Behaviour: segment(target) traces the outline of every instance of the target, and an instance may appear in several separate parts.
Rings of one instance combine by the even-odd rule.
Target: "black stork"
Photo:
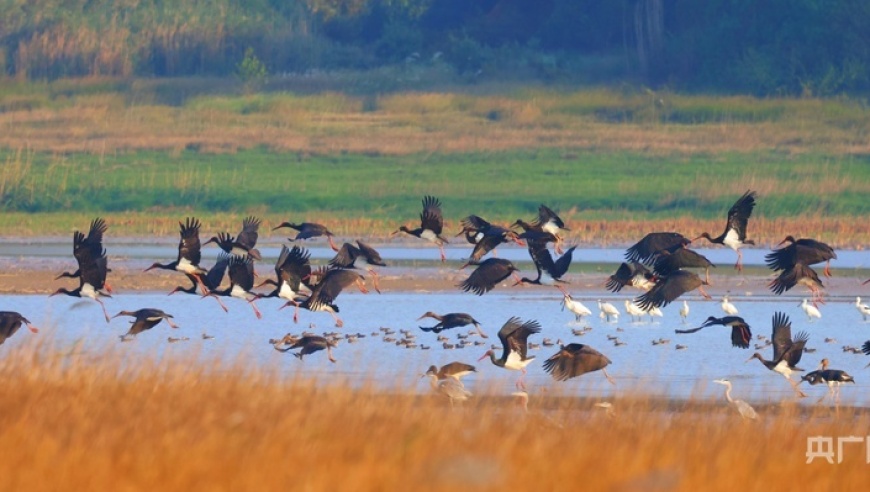
[[[207,272],[204,276],[195,277],[191,274],[185,273],[192,285],[188,288],[180,286],[175,287],[168,295],[172,295],[177,292],[183,292],[189,294],[196,294],[197,287],[205,286],[207,293],[218,289],[222,283],[229,261],[230,255],[222,252],[218,257],[216,262]],[[229,311],[218,296],[214,298],[225,312]]]
[[[18,331],[22,324],[25,324],[32,333],[38,333],[38,328],[32,325],[30,321],[18,312],[8,311],[0,311],[0,346],[10,337]]]
[[[174,324],[172,321],[173,316],[159,309],[149,308],[145,308],[134,311],[121,311],[111,318],[116,318],[122,316],[130,316],[136,318],[131,322],[131,326],[126,334],[119,337],[123,340],[127,340],[131,336],[135,336],[142,332],[149,330],[164,320],[172,328],[177,329],[178,325]]]
[[[62,278],[79,278],[81,274],[81,270],[80,265],[83,259],[93,258],[97,258],[104,253],[103,242],[103,236],[109,227],[102,218],[98,217],[92,220],[87,237],[79,231],[74,231],[74,246],[73,253],[80,267],[73,272],[64,272],[58,275],[55,280]],[[106,291],[110,293],[113,292],[111,286],[105,285]]]
[[[635,304],[647,311],[654,307],[661,307],[665,306],[685,293],[697,289],[708,300],[712,298],[704,291],[703,286],[708,284],[697,275],[691,272],[683,270],[679,270],[674,272],[666,277],[660,279],[652,289],[641,295],[635,300]]]
[[[283,352],[298,348],[303,349],[293,355],[302,361],[304,356],[326,349],[328,359],[333,363],[337,362],[332,353],[332,348],[337,347],[337,342],[322,336],[312,335],[306,335],[294,340],[290,344],[283,347],[278,347],[278,343],[274,346],[276,350]]]
[[[362,258],[368,265],[386,267],[387,265],[381,257],[378,251],[360,240],[356,240],[357,246],[345,242],[335,255],[335,257],[329,262],[329,266],[341,268],[357,268],[355,264],[357,260]],[[366,269],[372,276],[372,282],[375,289],[378,293],[381,293],[378,280],[378,273],[372,268]]]
[[[499,283],[512,274],[520,281],[514,272],[519,271],[509,260],[498,258],[489,258],[479,264],[475,271],[463,282],[459,286],[464,292],[472,292],[477,295],[482,295],[491,290]]]
[[[765,256],[765,261],[769,268],[775,271],[786,270],[799,263],[808,266],[824,262],[826,263],[823,273],[827,277],[831,277],[830,266],[830,261],[837,258],[836,252],[828,244],[812,239],[806,238],[796,239],[789,234],[777,247],[789,242],[789,245],[775,250]]]
[[[810,372],[803,376],[798,384],[805,381],[812,385],[823,384],[827,384],[832,400],[839,404],[839,387],[846,383],[851,383],[855,384],[854,378],[842,370],[828,369],[829,362],[828,359],[822,359],[820,369]],[[822,402],[827,394],[821,397],[817,402]],[[833,388],[837,388],[836,392]]]
[[[203,294],[209,291],[200,277],[209,272],[200,266],[201,256],[201,245],[199,235],[201,225],[197,218],[187,217],[184,222],[179,222],[180,232],[180,240],[178,246],[178,254],[176,260],[166,264],[155,262],[149,267],[145,269],[146,272],[156,268],[161,269],[178,271],[184,273],[195,280],[201,287]]]
[[[338,306],[333,303],[343,289],[355,284],[363,294],[368,292],[365,286],[365,278],[354,270],[332,268],[318,274],[320,281],[313,286],[311,295],[301,302],[289,300],[279,309],[292,305],[296,308],[294,314],[294,322],[298,322],[298,312],[300,308],[315,312],[319,311],[328,312],[334,319],[337,327],[343,327],[343,322],[336,314],[339,310]]]
[[[774,279],[769,283],[769,287],[776,295],[780,295],[784,292],[789,290],[797,285],[804,285],[811,291],[814,302],[823,300],[822,290],[824,286],[817,273],[812,268],[801,263],[797,263],[790,268],[784,270]]]
[[[676,271],[685,268],[703,268],[705,271],[705,282],[710,285],[709,273],[709,269],[716,266],[704,256],[690,249],[682,247],[672,251],[662,251],[654,262],[653,269],[654,274],[659,277],[666,277]]]
[[[611,377],[607,374],[605,367],[611,364],[611,360],[601,353],[587,345],[576,343],[561,346],[559,351],[544,362],[543,367],[555,380],[562,381],[579,376],[586,373],[600,370],[611,384],[615,384]]]
[[[653,273],[642,264],[636,261],[631,261],[622,263],[614,274],[609,277],[605,285],[606,289],[615,293],[619,292],[626,286],[631,286],[643,291],[649,291],[655,284],[655,277]]]
[[[674,232],[654,232],[646,235],[639,241],[627,249],[625,255],[626,262],[635,262],[651,265],[663,251],[671,252],[684,247],[692,242],[681,234]]]
[[[499,245],[512,241],[522,246],[525,244],[520,240],[517,233],[508,228],[492,224],[477,215],[469,215],[461,220],[462,229],[456,236],[464,235],[469,243],[474,245],[472,253],[469,259],[469,263],[477,263],[488,253],[495,250]]]
[[[525,277],[521,278],[519,283],[525,283],[539,285],[554,285],[558,286],[558,282],[566,282],[561,279],[567,272],[571,263],[575,246],[570,247],[559,259],[554,261],[549,251],[546,246],[546,240],[528,241],[528,250],[537,271],[537,277],[533,279]]]
[[[732,346],[744,349],[748,349],[751,341],[752,334],[749,326],[742,317],[735,316],[727,316],[720,318],[710,316],[702,325],[696,328],[684,330],[675,330],[675,333],[682,334],[687,334],[694,333],[702,329],[710,326],[719,325],[726,326],[731,328],[731,336]]]
[[[276,287],[271,293],[259,295],[265,298],[276,297],[290,301],[298,301],[306,295],[311,293],[311,288],[308,284],[312,271],[310,263],[310,252],[296,245],[291,249],[284,244],[274,267],[276,279],[265,279],[258,287],[268,284]]]
[[[786,378],[794,390],[802,397],[807,396],[798,389],[796,382],[791,379],[792,373],[804,370],[797,367],[802,355],[809,336],[806,332],[799,332],[793,339],[791,333],[791,324],[788,316],[781,312],[776,312],[773,317],[772,328],[773,360],[765,360],[760,353],[756,352],[745,362],[757,359],[769,370],[776,372]]]
[[[434,243],[439,246],[440,253],[442,262],[446,261],[446,256],[444,250],[444,245],[450,242],[441,235],[443,230],[443,220],[440,200],[432,196],[427,195],[422,199],[423,209],[420,215],[421,221],[421,226],[415,229],[410,229],[406,226],[401,226],[393,235],[403,232]]]
[[[446,364],[439,368],[434,365],[430,366],[424,375],[425,376],[435,376],[436,380],[443,380],[449,378],[457,380],[461,380],[461,378],[476,372],[475,366],[457,361]]]
[[[105,318],[108,324],[110,318],[100,297],[112,297],[101,290],[106,288],[106,278],[108,271],[106,251],[102,250],[98,253],[88,245],[82,244],[87,240],[82,232],[74,231],[74,254],[78,263],[78,269],[75,274],[61,276],[79,276],[79,287],[71,291],[64,288],[60,288],[49,296],[64,294],[69,296],[82,298],[87,297],[99,303],[104,313]]]
[[[218,297],[216,296],[233,297],[245,300],[251,305],[255,315],[258,319],[262,319],[262,315],[255,304],[255,300],[260,296],[252,291],[254,284],[254,272],[253,257],[249,255],[243,256],[230,255],[228,263],[230,286],[225,289],[213,289],[204,297],[209,296]]]
[[[223,250],[227,253],[237,256],[250,256],[256,260],[262,260],[260,252],[256,249],[256,245],[258,238],[258,232],[261,221],[258,217],[250,216],[243,220],[243,226],[242,230],[236,238],[227,233],[223,232],[209,239],[205,244],[215,243]]]
[[[865,341],[861,348],[862,352],[866,355],[870,355],[870,340],[866,341]],[[870,364],[864,367],[870,367]]]
[[[734,204],[728,211],[727,222],[724,232],[720,235],[714,238],[709,233],[705,232],[693,240],[704,238],[712,243],[721,244],[729,247],[737,253],[738,258],[735,268],[742,273],[742,254],[740,250],[744,245],[755,245],[754,241],[747,238],[747,229],[748,221],[755,206],[756,193],[752,191],[746,191]]]
[[[335,251],[339,251],[333,240],[334,234],[324,225],[317,223],[307,222],[299,223],[284,222],[272,229],[273,231],[282,228],[291,228],[298,231],[294,238],[289,238],[290,242],[325,236],[331,249]]]
[[[569,230],[559,216],[552,210],[542,203],[539,207],[538,216],[532,223],[528,223],[518,218],[510,227],[521,227],[527,235],[520,234],[518,238],[522,239],[527,238],[529,233],[542,233],[552,238],[554,244],[554,248],[558,254],[562,254],[561,244],[562,240],[560,233],[561,230]]]
[[[480,323],[467,313],[448,313],[443,315],[439,315],[433,312],[429,311],[417,319],[432,318],[439,322],[433,327],[419,327],[422,331],[438,333],[444,330],[449,329],[466,326],[470,324],[474,326],[479,334],[483,338],[488,338],[481,328]]]
[[[511,317],[503,326],[498,333],[503,349],[501,357],[496,359],[494,350],[488,350],[479,360],[489,357],[492,363],[496,366],[511,370],[521,370],[521,378],[515,383],[518,389],[525,387],[523,379],[526,373],[526,366],[536,358],[527,356],[528,348],[528,337],[541,331],[541,325],[535,320],[523,322],[517,317]]]

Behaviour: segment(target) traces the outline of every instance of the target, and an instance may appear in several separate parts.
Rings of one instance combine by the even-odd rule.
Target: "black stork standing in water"
[[[746,361],[748,362],[757,358],[766,368],[779,374],[786,378],[794,390],[802,397],[807,396],[799,390],[796,382],[791,379],[791,375],[795,372],[804,370],[797,367],[809,336],[806,332],[799,332],[794,339],[791,334],[791,324],[788,316],[781,312],[776,312],[773,317],[772,324],[773,360],[765,360],[760,353],[756,352]]]
[[[74,231],[74,247],[73,254],[79,264],[81,263],[80,257],[85,258],[98,258],[104,251],[103,242],[103,236],[109,227],[102,218],[98,217],[92,220],[87,237],[78,231]],[[66,277],[69,278],[79,278],[81,274],[80,266],[75,272],[64,272],[57,276],[55,280]],[[112,293],[111,286],[105,285],[107,292]]]
[[[310,253],[304,248],[294,245],[292,249],[283,246],[274,268],[277,280],[267,279],[261,283],[258,287],[268,284],[276,287],[271,293],[259,295],[265,298],[276,297],[290,301],[302,301],[306,295],[311,293],[311,288],[308,284],[312,271],[310,263]]]
[[[433,312],[429,311],[417,319],[432,318],[439,322],[433,327],[419,327],[422,331],[438,333],[444,330],[466,326],[470,324],[475,327],[479,335],[483,338],[488,338],[481,328],[480,323],[467,313],[448,313],[443,315],[439,315]]]
[[[293,238],[289,238],[290,242],[325,236],[331,249],[335,251],[339,251],[333,240],[334,234],[325,226],[318,223],[307,222],[299,223],[283,222],[279,225],[271,230],[273,231],[282,228],[291,228],[297,231],[297,235]]]
[[[586,373],[600,370],[611,384],[615,384],[611,377],[607,374],[605,367],[611,364],[611,360],[596,350],[586,345],[578,343],[573,343],[566,345],[562,345],[559,351],[544,362],[543,367],[556,381],[562,381],[579,376]]]
[[[724,232],[720,235],[714,238],[708,233],[704,232],[694,240],[704,238],[712,243],[721,244],[729,247],[737,253],[738,259],[735,268],[742,273],[742,254],[740,250],[744,245],[755,245],[754,241],[747,238],[747,225],[755,204],[756,193],[752,191],[746,191],[734,204],[728,211],[727,222]]]
[[[22,324],[25,324],[32,333],[38,333],[38,328],[32,325],[30,321],[18,312],[8,311],[0,311],[0,346],[10,337],[18,331]]]
[[[252,291],[254,284],[254,270],[253,259],[250,255],[242,256],[231,255],[228,262],[230,286],[225,289],[213,289],[206,296],[215,296],[233,297],[245,300],[251,305],[255,315],[258,319],[262,319],[262,315],[255,304],[255,300],[260,296]]]
[[[343,327],[343,322],[336,314],[339,310],[338,306],[334,304],[335,300],[344,288],[355,284],[362,293],[369,293],[364,284],[365,278],[354,270],[331,268],[317,275],[321,277],[319,282],[313,286],[311,295],[301,302],[288,300],[280,309],[291,305],[295,306],[294,322],[298,322],[298,309],[302,308],[314,312],[320,311],[327,312],[334,318],[337,327]]]
[[[554,261],[549,251],[546,246],[547,240],[530,240],[528,243],[528,250],[537,270],[537,276],[534,280],[525,277],[521,278],[519,283],[526,283],[540,285],[558,285],[557,282],[565,282],[561,279],[567,272],[571,262],[575,245],[568,249],[558,260]]]
[[[344,243],[335,256],[329,263],[330,267],[346,268],[357,268],[355,264],[358,259],[362,258],[369,265],[385,267],[388,266],[382,259],[377,250],[357,239],[357,247],[349,243]],[[372,282],[375,289],[378,293],[381,293],[378,281],[378,273],[372,268],[366,269],[372,276]]]
[[[666,251],[661,251],[654,263],[653,268],[654,274],[658,277],[666,277],[676,271],[685,268],[701,268],[705,269],[705,283],[710,286],[709,269],[716,266],[706,258],[706,257],[690,249],[681,246],[672,252]]]
[[[443,220],[440,200],[431,196],[425,196],[422,202],[423,206],[423,210],[420,216],[421,220],[421,226],[413,230],[404,225],[392,234],[394,235],[403,232],[432,242],[439,246],[440,253],[442,262],[446,261],[446,256],[444,250],[444,245],[450,242],[441,235],[443,230]]]
[[[250,216],[243,220],[243,228],[236,238],[227,233],[222,232],[208,240],[205,244],[215,243],[224,251],[232,255],[245,257],[249,255],[256,260],[262,260],[260,252],[256,249],[256,245],[258,238],[258,232],[261,221],[258,217]]]
[[[749,348],[752,335],[749,325],[740,316],[727,316],[720,318],[710,316],[700,327],[684,330],[675,330],[675,333],[682,334],[688,334],[697,332],[702,329],[710,326],[719,325],[731,327],[731,338],[733,346],[745,349]]]
[[[275,349],[282,352],[286,352],[293,349],[299,348],[303,349],[293,355],[302,361],[304,356],[326,349],[328,359],[333,363],[337,362],[332,353],[332,348],[337,347],[337,342],[322,336],[312,335],[306,335],[292,341],[289,345],[285,344],[283,347],[279,347],[278,344],[273,345]]]
[[[488,350],[479,360],[489,357],[494,365],[507,369],[521,371],[521,378],[515,383],[518,389],[525,388],[523,379],[526,373],[526,366],[536,358],[527,356],[528,348],[528,337],[541,331],[541,325],[533,319],[522,323],[519,317],[512,317],[503,325],[498,334],[503,349],[501,357],[496,359],[494,350]]]
[[[90,245],[86,243],[87,240],[83,233],[75,230],[73,251],[78,263],[78,270],[72,274],[64,274],[60,276],[79,277],[79,287],[71,291],[64,288],[59,289],[50,295],[66,294],[73,297],[90,298],[99,303],[104,313],[105,318],[108,323],[110,318],[100,297],[112,297],[101,290],[106,287],[106,278],[108,271],[106,251],[102,250],[98,252]],[[95,223],[102,220],[98,218]]]
[[[810,372],[803,376],[798,384],[806,381],[811,385],[815,385],[825,383],[828,387],[829,391],[828,393],[837,405],[839,402],[839,387],[846,383],[851,383],[855,384],[854,378],[842,370],[828,369],[829,362],[828,359],[823,359],[821,363],[821,368],[817,370]],[[821,397],[817,402],[822,402],[827,394]],[[833,388],[837,388],[836,392]]]
[[[522,281],[513,273],[519,270],[509,260],[497,258],[489,258],[478,265],[477,269],[464,281],[458,286],[465,292],[472,292],[477,295],[482,295],[491,290],[499,283],[512,274],[516,277],[518,282]]]
[[[639,262],[633,261],[622,263],[614,274],[609,277],[605,285],[608,290],[615,293],[621,291],[624,287],[629,285],[643,291],[649,291],[655,284],[655,277],[652,272]]]
[[[683,270],[678,270],[663,278],[660,278],[653,288],[638,297],[634,302],[645,311],[649,311],[653,307],[661,307],[665,306],[685,293],[697,289],[708,300],[712,298],[703,290],[703,286],[708,284],[694,273]]]
[[[207,293],[219,289],[228,266],[230,255],[222,252],[218,257],[216,262],[207,272],[204,276],[195,277],[189,273],[185,273],[192,285],[188,288],[178,286],[167,295],[171,295],[177,292],[183,292],[189,294],[196,294],[197,287],[204,286]],[[225,312],[229,311],[218,296],[214,298]]]
[[[684,247],[692,242],[681,234],[674,232],[655,232],[650,233],[626,250],[625,257],[626,261],[652,265],[662,252],[672,252]]]
[[[136,311],[121,311],[111,318],[116,318],[120,316],[130,316],[136,318],[131,322],[131,326],[126,334],[120,337],[122,341],[129,339],[130,336],[135,336],[142,332],[149,330],[165,319],[171,328],[177,329],[178,325],[174,324],[172,321],[173,316],[161,310],[152,308],[144,308]]]
[[[201,287],[203,294],[207,293],[208,289],[200,277],[208,273],[208,271],[199,266],[201,259],[201,245],[199,235],[201,224],[196,218],[187,217],[185,222],[179,222],[180,232],[180,239],[178,247],[178,254],[176,260],[166,264],[156,262],[149,267],[145,269],[146,272],[156,268],[161,269],[178,271],[184,273],[195,280]]]

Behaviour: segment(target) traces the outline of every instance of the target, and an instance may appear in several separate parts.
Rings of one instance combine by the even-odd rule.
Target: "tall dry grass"
[[[597,490],[787,490],[794,485],[804,490],[862,490],[867,474],[865,447],[850,445],[840,466],[818,460],[806,465],[807,437],[865,435],[870,422],[866,410],[797,407],[789,404],[758,406],[760,421],[745,422],[721,400],[665,401],[642,396],[613,398],[617,417],[609,418],[588,399],[560,397],[558,389],[547,392],[533,390],[528,413],[522,411],[509,396],[487,389],[453,411],[441,397],[402,387],[386,390],[337,382],[317,384],[303,373],[288,378],[268,369],[252,369],[241,360],[196,363],[157,357],[133,360],[107,345],[95,357],[77,349],[62,354],[47,345],[5,349],[0,358],[0,489],[9,490],[454,490],[458,489]]]

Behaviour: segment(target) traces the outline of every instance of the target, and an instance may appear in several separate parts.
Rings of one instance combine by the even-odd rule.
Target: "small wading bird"
[[[299,223],[283,222],[272,230],[274,231],[281,228],[291,228],[299,232],[297,234],[294,238],[288,238],[290,242],[325,236],[331,249],[335,251],[339,251],[334,242],[333,239],[334,234],[325,226],[321,224],[307,222]]]
[[[304,248],[297,246],[290,249],[283,245],[281,251],[274,267],[276,280],[266,278],[257,288],[268,284],[276,287],[271,293],[259,295],[266,298],[277,297],[289,301],[302,301],[306,295],[311,293],[311,288],[306,282],[310,278],[312,271],[310,263],[310,253]]]
[[[678,270],[664,278],[659,280],[651,290],[639,296],[634,302],[643,309],[648,310],[653,307],[664,307],[685,293],[697,289],[708,300],[712,298],[703,290],[703,286],[708,284],[694,273],[682,270]]]
[[[32,333],[38,333],[38,328],[32,325],[30,321],[19,313],[11,311],[0,311],[0,346],[10,337],[18,331],[22,324],[25,324]]]
[[[201,246],[199,236],[201,224],[196,218],[189,217],[183,222],[179,222],[180,232],[180,240],[178,246],[178,252],[176,260],[166,264],[155,262],[149,267],[145,269],[146,272],[156,268],[159,269],[179,271],[193,278],[201,287],[203,294],[207,294],[208,290],[201,277],[209,272],[198,265],[201,260]]]
[[[615,306],[608,302],[602,302],[599,298],[598,303],[598,307],[601,315],[605,318],[607,322],[618,319],[620,313]]]
[[[82,298],[87,297],[99,303],[102,308],[107,324],[110,318],[100,297],[112,297],[108,294],[101,291],[104,287],[108,289],[106,282],[106,278],[108,270],[106,251],[102,250],[97,252],[92,245],[86,244],[87,240],[82,232],[74,231],[74,255],[78,263],[78,270],[72,274],[65,272],[58,277],[79,277],[79,287],[71,291],[64,288],[60,288],[49,296],[64,294],[69,296]],[[92,232],[95,228],[105,230],[105,225],[100,226],[102,219],[95,219],[92,223]]]
[[[348,243],[344,243],[335,256],[329,263],[329,266],[343,268],[357,268],[355,262],[362,257],[368,265],[385,267],[387,266],[379,254],[375,249],[359,240],[356,240],[357,245],[356,247]],[[371,267],[366,270],[371,274],[373,286],[378,293],[381,293],[378,280],[378,273]]]
[[[422,331],[438,333],[444,330],[449,329],[466,326],[470,324],[474,326],[478,333],[483,338],[488,338],[481,328],[480,323],[467,313],[448,313],[443,315],[439,315],[430,311],[424,314],[417,319],[418,321],[428,317],[439,321],[434,327],[419,327]]]
[[[605,286],[610,291],[616,293],[620,291],[624,287],[629,285],[645,292],[651,289],[655,284],[655,277],[653,273],[642,264],[634,261],[629,263],[623,262],[614,274],[609,277]]]
[[[690,312],[690,308],[687,302],[688,301],[683,300],[683,305],[679,312],[682,322],[684,325],[687,321],[687,317],[689,316]]]
[[[458,285],[464,292],[471,292],[477,295],[482,295],[491,290],[498,284],[513,274],[517,281],[520,281],[519,277],[513,272],[519,271],[509,260],[497,258],[489,258],[479,264],[474,272],[464,281]]]
[[[212,290],[203,297],[214,297],[221,296],[238,298],[247,301],[252,308],[256,317],[260,320],[263,316],[255,304],[255,300],[260,296],[252,291],[254,283],[254,273],[253,258],[247,255],[243,257],[234,255],[230,255],[228,265],[230,282],[230,286],[223,290],[219,289]]]
[[[544,362],[543,367],[556,381],[563,381],[586,373],[600,370],[611,384],[616,384],[607,373],[605,367],[611,364],[611,360],[596,350],[587,345],[576,343],[561,346],[559,351]]]
[[[343,289],[355,284],[363,294],[368,293],[365,284],[365,277],[353,270],[331,268],[319,272],[320,281],[312,287],[312,294],[300,303],[289,299],[280,309],[293,305],[295,308],[293,320],[298,323],[298,312],[300,308],[313,312],[321,311],[329,313],[335,321],[335,327],[343,327],[343,322],[337,315],[339,308],[333,303]]]
[[[870,306],[862,303],[860,297],[856,297],[855,305],[857,309],[862,316],[864,321],[868,321],[868,316],[870,316]]]
[[[258,230],[261,223],[261,219],[251,216],[243,219],[243,227],[241,232],[234,238],[230,234],[223,232],[209,239],[205,244],[215,243],[228,254],[245,257],[249,255],[256,260],[262,260],[259,250],[255,249],[258,238]]]
[[[809,304],[807,299],[803,299],[801,304],[799,305],[807,316],[809,321],[812,322],[814,318],[819,320],[822,316],[820,310],[816,306]]]
[[[131,336],[135,336],[142,332],[149,330],[165,319],[167,323],[171,328],[177,329],[178,325],[174,324],[171,320],[173,316],[161,310],[152,308],[144,308],[134,311],[121,311],[111,318],[116,318],[120,316],[130,316],[136,318],[131,322],[131,326],[127,333],[120,337],[122,341],[128,340]]]
[[[833,401],[838,404],[840,399],[840,386],[846,383],[850,383],[855,384],[854,378],[842,370],[828,369],[829,362],[828,359],[823,359],[820,365],[820,369],[808,373],[802,377],[799,384],[805,381],[812,385],[822,384],[823,383],[827,385],[829,390],[827,394],[822,396],[816,403],[820,403],[829,394]]]
[[[582,321],[584,316],[588,316],[592,314],[591,310],[579,301],[575,301],[569,293],[563,290],[563,299],[561,303],[563,312],[566,308],[573,313],[576,321]]]
[[[715,325],[727,326],[731,328],[731,338],[733,346],[745,349],[749,348],[752,335],[749,325],[745,322],[743,318],[736,316],[728,316],[721,318],[717,318],[710,316],[702,325],[696,328],[685,330],[674,330],[678,334],[687,334],[694,333],[704,328]]]
[[[754,353],[746,362],[757,359],[768,369],[780,374],[787,379],[792,388],[802,397],[807,396],[799,390],[796,382],[791,379],[791,375],[796,371],[804,371],[797,366],[802,356],[809,335],[805,332],[799,332],[793,340],[791,333],[791,325],[788,316],[780,312],[775,312],[772,323],[773,359],[768,361],[758,352]]]
[[[322,350],[326,350],[329,361],[335,363],[336,361],[332,354],[332,348],[338,346],[336,342],[321,336],[307,335],[291,341],[288,346],[285,342],[287,338],[281,340],[277,343],[273,345],[275,349],[281,352],[286,352],[293,349],[299,348],[303,349],[293,355],[302,361],[304,356]]]
[[[479,360],[489,357],[492,363],[496,366],[511,370],[521,370],[521,375],[516,384],[517,389],[525,389],[524,378],[526,371],[526,367],[536,356],[527,357],[528,347],[528,337],[541,331],[541,325],[533,319],[522,323],[519,317],[512,317],[503,325],[498,334],[503,349],[501,357],[496,359],[494,350],[488,350]]]
[[[393,235],[403,232],[434,243],[439,247],[442,262],[446,261],[446,256],[444,250],[444,245],[450,242],[441,236],[443,229],[443,220],[440,200],[431,196],[425,196],[423,200],[423,210],[420,216],[421,224],[419,228],[411,229],[403,225],[397,231],[393,232]]]
[[[733,405],[744,419],[757,419],[757,414],[753,408],[749,404],[742,400],[733,400],[731,396],[732,385],[730,381],[726,379],[719,379],[712,381],[725,386],[725,396],[729,404]]]
[[[721,308],[727,315],[732,316],[737,315],[739,312],[736,306],[732,303],[730,301],[728,296],[724,296],[721,303]]]
[[[727,222],[724,232],[720,235],[714,238],[708,232],[704,232],[692,241],[704,238],[713,243],[728,246],[736,252],[738,257],[735,267],[741,273],[743,269],[742,262],[742,254],[740,250],[744,245],[755,245],[754,241],[747,238],[747,228],[748,222],[755,205],[756,192],[748,191],[740,197],[728,211]]]

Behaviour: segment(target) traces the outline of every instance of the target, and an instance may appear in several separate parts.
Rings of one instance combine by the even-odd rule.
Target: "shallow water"
[[[214,300],[191,295],[154,293],[120,294],[105,301],[108,313],[154,306],[175,315],[178,331],[161,324],[130,342],[118,342],[118,336],[126,332],[129,318],[115,318],[107,325],[96,302],[60,296],[28,295],[0,296],[0,309],[20,311],[42,329],[35,335],[23,329],[0,347],[0,356],[34,343],[71,356],[98,359],[108,351],[122,354],[133,362],[138,357],[180,358],[209,365],[218,360],[231,360],[278,370],[290,376],[299,372],[325,379],[342,377],[352,382],[376,381],[388,387],[413,387],[425,392],[427,385],[419,376],[430,364],[440,365],[455,360],[476,364],[479,373],[466,379],[471,392],[481,385],[512,391],[518,373],[493,366],[488,360],[475,362],[497,338],[497,331],[510,316],[539,320],[544,331],[529,340],[539,344],[544,338],[588,344],[607,355],[613,362],[608,371],[618,384],[611,386],[599,372],[564,382],[555,382],[542,369],[542,362],[559,348],[546,346],[530,352],[539,358],[529,366],[526,382],[530,391],[546,390],[566,394],[606,396],[640,391],[656,396],[682,398],[720,395],[723,389],[710,381],[726,376],[734,383],[734,397],[756,402],[773,402],[793,398],[793,392],[781,376],[764,368],[758,361],[745,362],[754,351],[730,347],[730,329],[712,326],[692,335],[676,335],[673,329],[698,326],[707,316],[723,316],[718,300],[705,302],[696,296],[689,296],[691,311],[687,324],[682,324],[678,314],[681,301],[664,308],[665,317],[652,322],[631,322],[625,314],[615,324],[599,319],[595,299],[610,300],[624,313],[623,301],[630,298],[602,292],[578,296],[595,314],[580,323],[560,307],[561,296],[553,288],[498,288],[482,297],[456,292],[406,292],[363,295],[354,291],[344,293],[338,299],[345,328],[335,328],[329,314],[301,311],[299,324],[292,323],[292,309],[277,311],[282,302],[272,298],[257,301],[264,319],[256,319],[251,308],[238,299],[223,299],[230,312],[224,313]],[[870,370],[863,369],[870,357],[842,352],[841,345],[859,346],[870,337],[870,323],[863,321],[854,306],[854,298],[834,299],[821,307],[823,319],[810,323],[798,305],[799,297],[731,296],[755,334],[770,336],[772,314],[779,309],[791,317],[793,334],[804,329],[810,333],[809,346],[818,351],[804,356],[799,366],[812,371],[825,356],[832,361],[832,368],[847,370],[859,383],[842,389],[843,403],[869,405]],[[435,333],[424,333],[416,327],[434,325],[434,319],[415,320],[428,310],[439,312],[468,312],[478,319],[489,336],[486,345],[444,350]],[[339,363],[331,364],[322,351],[305,357],[304,362],[274,350],[266,340],[307,330],[366,334],[358,343],[342,343],[333,351]],[[418,343],[432,346],[429,350],[402,348],[371,335],[381,327],[400,329],[414,330]],[[810,405],[827,390],[825,386],[801,387],[810,397],[801,401]],[[572,336],[571,329],[590,325],[593,329],[583,337]],[[458,333],[466,334],[470,327],[441,332],[454,342]],[[617,336],[627,344],[616,348],[607,336]],[[191,340],[169,344],[168,337],[187,337]],[[671,343],[653,346],[652,339],[667,338]],[[759,350],[767,358],[772,358],[772,347]],[[677,343],[689,346],[686,350],[675,350]],[[823,342],[826,337],[836,338],[836,343]],[[215,337],[204,341],[203,332]]]

